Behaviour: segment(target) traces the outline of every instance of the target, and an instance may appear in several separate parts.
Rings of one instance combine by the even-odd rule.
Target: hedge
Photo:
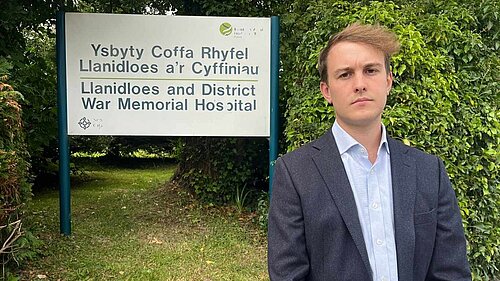
[[[10,273],[9,269],[14,265],[33,253],[29,246],[25,247],[29,243],[30,235],[25,229],[22,224],[22,207],[31,197],[31,186],[28,182],[28,168],[26,146],[21,118],[21,108],[19,104],[22,97],[18,92],[14,91],[12,87],[4,83],[0,82],[0,242],[0,259],[3,267],[2,278],[6,278]]]

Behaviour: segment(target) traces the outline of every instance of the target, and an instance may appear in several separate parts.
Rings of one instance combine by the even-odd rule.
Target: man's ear
[[[320,89],[324,98],[328,101],[329,104],[333,104],[332,99],[332,98],[329,91],[329,87],[327,83],[327,82],[322,81],[321,83],[320,81]]]
[[[388,96],[392,88],[393,79],[393,75],[392,72],[389,72],[387,76],[387,94]]]

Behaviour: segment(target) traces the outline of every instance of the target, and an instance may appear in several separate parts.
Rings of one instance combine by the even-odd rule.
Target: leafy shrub
[[[30,249],[29,244],[37,239],[30,239],[31,235],[29,232],[25,231],[22,225],[22,207],[31,197],[31,185],[27,182],[28,174],[28,168],[26,146],[21,117],[21,110],[20,103],[22,96],[9,85],[0,81],[0,192],[0,262],[4,270],[2,273],[2,278],[10,275],[9,270],[12,266],[13,262],[19,262],[28,257],[35,252]]]
[[[245,185],[250,189],[258,189],[268,185],[264,182],[267,164],[267,140],[257,139],[227,138],[199,138],[187,138],[180,145],[178,149],[179,153],[179,164],[178,169],[174,178],[183,186],[191,188],[200,198],[206,201],[220,204],[230,202],[234,197],[237,187],[241,190]]]
[[[367,23],[379,23],[392,29],[398,36],[402,44],[401,53],[393,58],[394,86],[382,119],[391,135],[399,138],[405,143],[441,157],[445,162],[459,201],[468,242],[469,258],[475,280],[489,280],[499,274],[500,262],[500,171],[499,167],[500,153],[500,113],[498,109],[500,86],[499,54],[483,42],[483,37],[499,35],[484,34],[484,30],[479,29],[477,16],[468,8],[453,2],[427,3],[423,1],[399,5],[389,2],[356,3],[344,1],[323,1],[314,2],[304,10],[294,11],[282,21],[287,25],[283,29],[302,34],[299,42],[291,43],[295,51],[284,50],[287,54],[283,63],[288,71],[282,75],[287,103],[285,134],[289,151],[323,134],[333,123],[333,112],[323,99],[319,91],[319,80],[316,67],[318,54],[331,34],[356,21]]]
[[[129,157],[140,151],[160,157],[174,157],[174,151],[177,140],[175,137],[166,137],[152,136],[148,137],[144,136],[72,136],[70,140],[70,148],[72,153],[99,154],[103,154],[110,158]]]
[[[263,231],[267,233],[268,225],[269,204],[270,202],[269,194],[266,192],[261,192],[257,202],[257,221],[259,228]]]
[[[55,38],[54,31],[32,29],[20,30],[23,37],[23,42],[22,57],[15,61],[15,66],[12,71],[12,85],[19,91],[23,93],[24,98],[20,102],[23,108],[23,120],[26,137],[27,149],[30,155],[31,173],[35,177],[37,182],[47,177],[52,181],[57,178],[58,164],[57,122],[56,83]]]

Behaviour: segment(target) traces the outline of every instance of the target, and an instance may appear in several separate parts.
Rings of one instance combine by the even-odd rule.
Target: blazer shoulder
[[[333,136],[329,129],[326,133],[317,139],[305,144],[298,148],[285,154],[280,157],[284,162],[297,161],[303,160],[311,157],[316,154],[326,146],[331,146],[331,145],[335,146]]]

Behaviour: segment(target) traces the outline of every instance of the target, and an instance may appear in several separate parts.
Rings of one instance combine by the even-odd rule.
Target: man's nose
[[[355,74],[354,77],[354,92],[360,94],[366,92],[366,84],[364,78],[362,74]]]

